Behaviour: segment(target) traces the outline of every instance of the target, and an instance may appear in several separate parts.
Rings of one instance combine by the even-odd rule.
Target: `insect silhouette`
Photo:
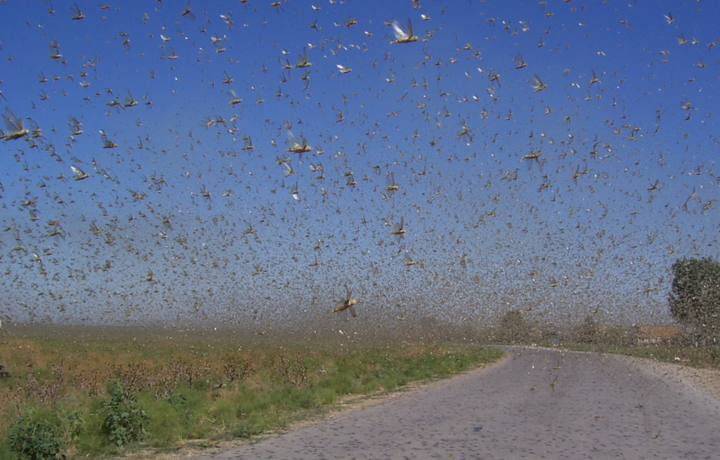
[[[354,306],[358,303],[358,299],[352,298],[351,290],[346,286],[346,295],[345,299],[341,300],[336,304],[335,308],[330,311],[332,313],[337,313],[348,310],[353,318],[357,316]]]

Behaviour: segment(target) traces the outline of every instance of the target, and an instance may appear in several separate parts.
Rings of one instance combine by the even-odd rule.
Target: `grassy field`
[[[401,387],[411,382],[461,372],[501,358],[501,350],[454,340],[422,337],[365,341],[323,338],[310,341],[236,333],[191,333],[181,331],[117,328],[18,328],[2,336],[0,362],[8,374],[0,379],[0,458],[20,458],[16,452],[25,440],[29,456],[58,448],[69,457],[120,455],[146,448],[169,452],[187,445],[210,446],[221,440],[247,438],[325,413],[344,396],[371,394]]]
[[[684,342],[635,345],[631,333],[619,328],[599,328],[588,335],[587,326],[565,333],[560,343],[547,342],[543,329],[509,324],[504,328],[474,332],[429,323],[406,325],[404,330],[359,329],[355,332],[320,336],[311,331],[300,332],[277,331],[199,330],[191,331],[168,328],[122,328],[37,326],[4,328],[0,343],[0,458],[39,458],[39,451],[61,451],[69,457],[124,456],[141,452],[149,459],[156,453],[215,446],[218,442],[248,438],[283,429],[294,423],[319,418],[350,396],[375,395],[431,378],[451,375],[499,360],[503,353],[492,345],[513,344],[536,344],[572,350],[614,353],[702,368],[720,369],[720,347],[696,347]],[[23,457],[16,453],[23,441],[36,450]]]

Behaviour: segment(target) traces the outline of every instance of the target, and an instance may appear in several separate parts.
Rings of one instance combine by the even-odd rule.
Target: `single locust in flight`
[[[71,169],[73,172],[74,176],[74,180],[78,181],[83,180],[89,177],[89,174],[85,173],[83,170],[78,167],[72,164]]]
[[[384,189],[386,191],[391,195],[395,192],[399,190],[400,187],[395,183],[394,174],[395,173],[389,173],[387,176],[386,181],[386,185]]]
[[[413,34],[412,22],[408,18],[408,32],[406,32],[401,28],[400,23],[396,20],[393,21],[391,25],[396,39],[390,43],[407,43],[414,42],[418,40],[417,36]]]
[[[400,242],[407,231],[404,228],[404,219],[405,218],[401,217],[400,222],[395,224],[392,229],[391,234],[395,236],[398,242]]]
[[[341,312],[348,309],[352,317],[357,317],[356,312],[354,306],[359,300],[352,298],[351,292],[346,285],[346,298],[338,302],[333,310],[329,312],[334,313]]]
[[[307,48],[303,47],[303,54],[298,57],[297,64],[294,66],[297,68],[305,68],[310,66],[312,64],[308,61],[307,52]]]
[[[107,134],[102,130],[100,130],[101,137],[103,142],[103,148],[108,149],[115,148],[119,145],[112,141],[107,138]]]
[[[288,147],[287,151],[300,154],[311,151],[312,147],[307,145],[307,140],[303,139],[302,142],[298,141],[294,134],[288,129],[286,134],[287,136]]]
[[[10,109],[6,107],[6,113],[2,116],[5,123],[7,129],[7,133],[5,133],[4,141],[19,139],[29,134],[29,130],[25,128],[23,120],[17,118]]]

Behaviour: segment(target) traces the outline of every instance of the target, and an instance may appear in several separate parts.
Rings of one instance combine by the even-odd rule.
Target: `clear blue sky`
[[[12,1],[0,3],[0,109],[9,108],[32,132],[23,138],[0,142],[0,288],[0,313],[12,319],[94,324],[199,323],[210,325],[305,321],[326,317],[347,286],[360,301],[358,321],[392,321],[401,315],[433,316],[453,322],[480,322],[511,308],[530,309],[542,321],[576,320],[595,310],[600,320],[632,322],[666,321],[671,264],[679,257],[717,256],[720,227],[717,119],[720,37],[716,26],[720,5],[711,1],[545,2],[443,1],[351,1],[294,1],[200,2],[174,1],[151,2],[76,2],[84,17],[75,21],[71,2]],[[287,151],[286,123],[314,149],[302,156]],[[410,18],[418,41],[395,44],[391,20],[405,26]],[[400,243],[390,231],[403,217],[406,232]],[[70,116],[82,123],[82,134],[71,135]],[[310,67],[283,69],[297,64],[305,48]],[[388,174],[393,174],[398,192],[385,192]],[[281,158],[286,156],[295,173],[286,177]],[[104,149],[100,130],[118,147]],[[243,151],[243,135],[249,135],[255,148]],[[538,77],[546,87],[535,93],[531,78]],[[406,267],[404,253],[424,263]],[[73,166],[90,176],[74,181]],[[232,89],[243,102],[230,105]],[[358,184],[347,185],[350,171]]]

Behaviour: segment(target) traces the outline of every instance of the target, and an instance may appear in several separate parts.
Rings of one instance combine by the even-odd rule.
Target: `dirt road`
[[[707,395],[634,361],[605,355],[537,349],[517,349],[509,352],[511,356],[499,364],[381,404],[339,415],[333,419],[280,436],[229,451],[196,458],[201,459],[279,459],[342,458],[365,459],[390,458],[471,458],[494,459],[523,458],[626,458],[709,458],[720,457],[720,403]]]

